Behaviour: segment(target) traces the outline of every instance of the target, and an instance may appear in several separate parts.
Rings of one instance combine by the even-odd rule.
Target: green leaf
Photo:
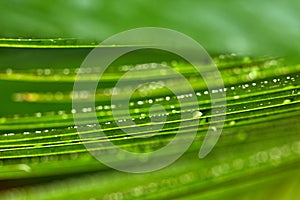
[[[147,174],[126,174],[110,169],[91,156],[82,143],[98,143],[100,138],[92,138],[82,141],[77,134],[88,134],[83,132],[78,133],[73,120],[74,111],[71,106],[73,82],[83,59],[95,44],[70,39],[66,40],[13,40],[1,39],[1,54],[0,87],[2,92],[0,127],[0,179],[8,185],[9,189],[0,193],[0,199],[64,199],[68,198],[83,199],[166,199],[174,198],[191,199],[230,199],[237,194],[246,199],[253,194],[248,191],[257,184],[261,185],[257,198],[273,193],[272,184],[278,184],[280,188],[288,187],[279,184],[284,180],[288,184],[299,185],[294,178],[299,176],[298,166],[300,159],[299,120],[300,104],[300,65],[287,63],[284,59],[272,57],[248,57],[241,55],[221,55],[214,57],[224,82],[227,101],[225,125],[221,137],[213,151],[204,159],[198,160],[198,152],[207,130],[211,124],[210,117],[217,115],[212,113],[209,92],[201,77],[195,76],[193,67],[174,55],[163,54],[158,58],[137,52],[121,59],[110,66],[103,78],[105,87],[98,87],[95,99],[96,115],[103,130],[111,141],[119,147],[135,152],[151,152],[167,144],[177,132],[179,124],[180,114],[189,109],[189,105],[179,105],[174,94],[164,88],[147,87],[152,101],[162,103],[168,114],[168,121],[159,134],[151,138],[141,139],[127,136],[115,122],[112,115],[109,95],[103,95],[111,89],[121,76],[133,66],[145,66],[139,68],[140,78],[153,81],[160,80],[154,76],[158,69],[149,67],[155,62],[162,62],[171,66],[186,77],[194,89],[197,96],[201,114],[195,114],[200,118],[197,137],[187,152],[177,161],[167,168]],[[141,95],[137,92],[131,98],[129,107],[132,119],[141,126],[149,126],[150,117],[149,113],[150,97]],[[277,192],[273,199],[283,199],[295,196],[295,191],[283,193]],[[81,117],[84,124],[89,125],[89,113],[91,109],[87,108]],[[159,77],[165,80],[177,82],[172,75],[166,74]],[[82,82],[98,80],[90,72]],[[153,130],[138,133],[144,135],[151,134]],[[92,96],[87,95],[86,101],[91,100]],[[134,76],[127,81],[135,81]],[[193,127],[185,127],[187,132]],[[99,47],[104,48],[122,48],[120,47]],[[149,51],[152,55],[159,52]],[[90,68],[92,72],[98,68]],[[126,60],[127,66],[122,65]],[[286,175],[281,173],[288,170]],[[14,185],[18,189],[11,189]],[[186,94],[182,91],[184,99]]]

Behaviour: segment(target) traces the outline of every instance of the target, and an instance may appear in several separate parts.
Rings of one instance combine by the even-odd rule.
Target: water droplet
[[[208,128],[215,132],[216,130],[217,132],[217,127],[213,126],[211,126]]]
[[[58,101],[63,99],[64,97],[63,93],[59,92],[56,92],[55,95],[54,95],[56,100],[58,100]]]
[[[198,118],[202,116],[204,114],[202,112],[198,111],[194,111],[193,114],[193,118]]]
[[[237,159],[233,161],[233,167],[236,169],[241,170],[244,166],[244,160],[240,159]]]
[[[7,75],[11,75],[13,72],[11,68],[7,68],[9,69],[6,69],[6,73]]]
[[[17,167],[19,170],[22,170],[26,172],[30,172],[31,171],[31,167],[25,164],[18,164]]]
[[[234,121],[230,121],[229,125],[232,126],[236,124],[237,123],[233,120]]]
[[[248,75],[249,79],[252,80],[256,78],[257,76],[257,71],[251,71]]]
[[[297,89],[293,89],[291,93],[292,95],[297,94],[298,89],[297,91]]]
[[[225,55],[222,54],[220,55],[219,56],[220,59],[225,59]]]
[[[283,104],[287,104],[291,103],[291,100],[289,99],[285,99],[283,102]]]
[[[74,110],[73,108],[71,111],[72,114],[75,114],[76,112],[75,108]]]
[[[276,147],[272,148],[269,152],[269,155],[271,159],[277,161],[281,159],[282,153],[280,149]]]
[[[240,132],[236,134],[236,138],[240,141],[242,141],[246,140],[247,136],[248,135],[244,132]]]
[[[51,70],[49,69],[45,69],[44,72],[45,75],[50,75],[51,74]]]
[[[63,71],[64,74],[67,75],[71,72],[70,71],[68,68],[65,68]]]

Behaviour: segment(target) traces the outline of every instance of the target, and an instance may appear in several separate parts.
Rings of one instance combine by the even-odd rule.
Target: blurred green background
[[[299,42],[300,38],[300,4],[298,0],[253,0],[249,1],[243,0],[235,0],[223,1],[219,0],[207,1],[189,0],[191,1],[177,0],[161,1],[155,0],[151,1],[133,0],[124,1],[112,0],[108,1],[98,0],[67,0],[63,1],[55,0],[50,1],[28,0],[1,0],[0,5],[0,37],[19,38],[59,38],[64,37],[71,38],[90,39],[100,41],[116,33],[137,27],[154,26],[169,28],[182,32],[194,38],[211,53],[232,52],[243,54],[274,55],[282,55],[297,58],[300,52]]]

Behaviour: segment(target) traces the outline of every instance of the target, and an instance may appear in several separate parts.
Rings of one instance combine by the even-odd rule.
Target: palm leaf
[[[208,157],[202,160],[197,160],[197,153],[210,122],[210,99],[206,87],[199,83],[200,79],[191,79],[191,84],[197,92],[202,113],[197,136],[193,144],[182,158],[168,168],[145,175],[129,175],[109,169],[94,159],[83,146],[83,142],[89,143],[96,142],[92,137],[89,142],[80,140],[72,116],[71,99],[72,85],[75,79],[76,67],[74,60],[70,63],[71,57],[78,54],[81,59],[94,45],[90,43],[82,44],[76,40],[53,40],[19,41],[2,39],[2,51],[6,53],[6,66],[17,66],[4,68],[0,73],[1,86],[10,85],[9,89],[4,89],[6,100],[2,107],[13,107],[4,112],[0,121],[1,139],[1,170],[0,177],[2,181],[9,183],[6,187],[19,186],[20,189],[4,191],[1,197],[15,199],[63,199],[72,197],[81,199],[94,198],[119,199],[146,198],[162,199],[174,197],[189,198],[219,198],[224,195],[230,197],[240,190],[245,192],[256,184],[260,184],[268,193],[271,183],[275,184],[283,179],[288,182],[292,178],[290,174],[299,175],[295,167],[299,164],[300,143],[298,133],[300,128],[298,123],[299,109],[299,65],[288,64],[282,59],[267,57],[259,58],[231,55],[221,55],[214,58],[223,77],[227,98],[227,114],[224,128],[220,141]],[[115,142],[119,147],[138,152],[151,151],[167,143],[176,132],[178,125],[176,119],[186,109],[175,102],[166,110],[170,115],[170,120],[159,137],[148,140],[141,140],[125,136],[113,121],[107,101],[103,96],[96,97],[96,111],[99,121],[110,140]],[[149,97],[133,96],[130,101],[135,105],[131,109],[140,108],[138,113],[132,113],[132,117],[142,125],[147,125],[148,114],[140,121],[140,113],[148,113],[146,103],[138,106],[137,101],[146,102]],[[188,78],[193,77],[193,68],[181,60],[174,61],[173,57],[166,55],[161,59],[167,62]],[[123,66],[116,62],[109,70],[105,79],[107,88],[116,82],[122,73]],[[14,62],[15,55],[9,54],[13,50],[19,55],[26,55],[34,65],[22,67],[21,62],[10,65],[8,61]],[[47,66],[35,59],[37,52],[40,57],[46,56],[55,57],[56,67]],[[166,96],[172,99],[173,95],[165,90],[156,90],[152,98],[162,98],[162,104],[167,103]],[[133,63],[133,65],[151,65],[145,56],[145,62]],[[296,195],[294,191],[283,195]],[[37,183],[44,183],[39,186],[29,186]],[[282,172],[286,170],[290,172],[282,176]],[[166,74],[166,79],[173,79]],[[86,79],[93,79],[92,75]],[[50,179],[54,183],[47,183]]]

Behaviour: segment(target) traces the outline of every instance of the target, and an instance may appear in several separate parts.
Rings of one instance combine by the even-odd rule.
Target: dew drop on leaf
[[[193,118],[198,118],[202,116],[204,114],[200,111],[194,111],[193,114]]]
[[[232,126],[236,124],[237,123],[233,120],[234,121],[230,121],[229,125]]]
[[[283,102],[283,104],[287,104],[291,103],[291,100],[289,99],[285,99]]]

